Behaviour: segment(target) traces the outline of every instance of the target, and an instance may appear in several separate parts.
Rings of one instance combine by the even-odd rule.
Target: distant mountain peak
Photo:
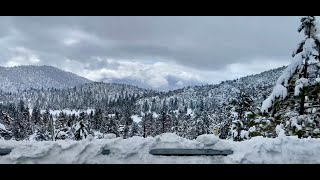
[[[41,66],[27,65],[20,65],[22,66],[6,67],[0,67],[0,90],[7,92],[15,92],[29,89],[54,88],[61,89],[68,88],[83,84],[92,82],[92,81],[80,76],[70,72],[64,71],[58,68],[50,66],[45,65]]]

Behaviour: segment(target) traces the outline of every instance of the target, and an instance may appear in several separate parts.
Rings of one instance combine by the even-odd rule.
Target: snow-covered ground
[[[65,114],[70,115],[74,114],[76,116],[80,116],[78,115],[82,112],[87,112],[85,113],[90,114],[92,110],[92,112],[96,111],[93,109],[79,110],[74,110],[64,109],[62,110],[49,110],[50,114],[52,114],[54,116],[58,116],[60,112],[67,113]],[[42,115],[44,112],[45,114],[45,110],[41,110]],[[30,107],[30,114],[32,113],[32,109]]]
[[[5,126],[4,125],[0,123],[0,129],[5,130],[6,130]]]
[[[132,118],[134,122],[139,123],[142,119],[142,117],[143,115],[144,117],[144,113],[141,112],[141,113],[142,116],[138,116],[140,115],[132,115],[131,118]],[[153,112],[153,118],[158,118],[159,116],[157,113]]]
[[[132,118],[134,122],[138,123],[143,119],[137,115],[132,115],[131,118]]]
[[[177,136],[174,134],[165,133],[154,138],[133,137],[128,139],[117,138],[97,139],[86,139],[82,141],[64,141],[46,142],[24,141],[10,141],[0,140],[0,148],[13,148],[12,152],[5,156],[0,156],[0,163],[78,163],[104,163],[111,164],[115,163],[134,164],[155,164],[162,163],[183,164],[232,163],[232,164],[245,163],[320,163],[320,139],[299,139],[296,137],[284,137],[272,139],[270,138],[256,137],[246,141],[240,142],[235,142],[227,140],[221,140],[211,135],[203,135],[194,140],[188,140]],[[188,156],[184,157],[172,156],[154,156],[148,153],[152,148],[200,148],[229,149],[234,151],[233,155],[225,156]],[[110,155],[102,155],[101,152],[103,148],[110,149]]]

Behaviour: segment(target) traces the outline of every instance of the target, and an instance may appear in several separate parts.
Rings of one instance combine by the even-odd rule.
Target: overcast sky
[[[293,50],[302,37],[297,31],[301,17],[289,16],[262,16],[252,17],[248,16],[176,17],[125,17],[69,17],[0,17],[0,65],[5,66],[28,65],[51,65],[66,70],[95,81],[130,83],[145,87],[163,90],[178,88],[192,84],[215,83],[225,80],[258,73],[290,63]]]

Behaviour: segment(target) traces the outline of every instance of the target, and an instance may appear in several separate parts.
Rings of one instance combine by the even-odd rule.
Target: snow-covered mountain
[[[43,89],[52,88],[58,88],[56,89],[68,88],[83,84],[92,82],[92,81],[69,72],[67,72],[51,66],[34,66],[28,65],[26,66],[4,67],[0,67],[0,90],[7,92],[15,92],[33,88],[38,89],[45,88]]]

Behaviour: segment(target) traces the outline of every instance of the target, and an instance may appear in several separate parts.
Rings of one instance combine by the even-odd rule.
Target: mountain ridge
[[[41,89],[54,88],[61,89],[73,87],[79,85],[86,83],[93,82],[93,81],[77,75],[71,72],[65,71],[55,67],[51,66],[44,65],[40,66],[28,65],[22,65],[20,66],[8,67],[0,66],[0,90],[6,92],[17,92],[30,89]]]

